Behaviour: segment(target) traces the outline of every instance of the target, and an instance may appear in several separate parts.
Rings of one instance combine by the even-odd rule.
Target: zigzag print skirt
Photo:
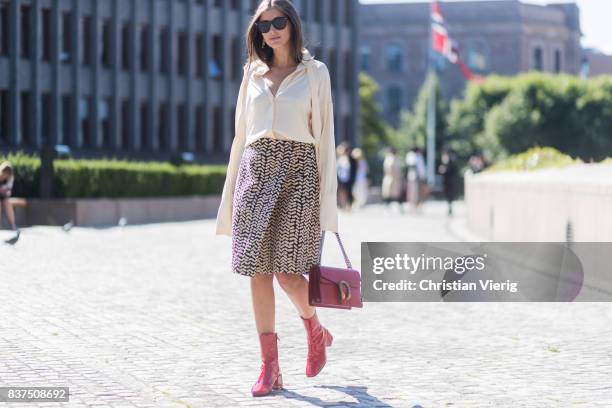
[[[319,182],[315,148],[313,144],[295,141],[262,137],[246,146],[239,166],[234,195],[232,221],[232,269],[234,273],[252,277],[257,273],[269,274],[274,273],[307,274],[310,266],[318,263],[320,242],[320,221]]]

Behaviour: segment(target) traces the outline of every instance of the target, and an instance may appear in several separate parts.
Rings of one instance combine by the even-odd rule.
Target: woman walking
[[[326,363],[326,347],[332,344],[332,334],[319,323],[315,308],[308,303],[308,282],[303,275],[319,260],[321,230],[337,232],[337,185],[333,112],[330,78],[326,65],[315,59],[303,46],[301,21],[292,3],[286,0],[264,0],[259,5],[248,26],[246,34],[247,60],[237,102],[235,121],[235,135],[232,145],[228,168],[217,218],[216,234],[232,236],[232,272],[250,277],[252,302],[262,361],[260,375],[251,390],[254,396],[267,395],[274,389],[284,387],[278,359],[277,336],[275,329],[275,301],[273,283],[274,276],[296,308],[306,329],[308,348],[306,376],[315,377]]]
[[[368,181],[367,177],[369,169],[366,161],[364,157],[362,149],[356,147],[351,151],[351,155],[357,163],[356,173],[354,187],[353,186],[356,207],[359,208],[363,207],[367,201],[368,197]]]
[[[402,188],[402,175],[401,162],[397,155],[397,151],[395,148],[391,147],[388,151],[383,162],[383,168],[384,174],[382,182],[381,193],[383,200],[388,206],[390,203],[395,201],[399,203],[401,212],[402,208],[402,204],[400,203]]]

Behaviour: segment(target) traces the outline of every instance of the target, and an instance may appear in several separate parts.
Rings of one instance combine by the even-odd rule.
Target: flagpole
[[[435,183],[435,142],[436,120],[435,116],[436,112],[436,105],[435,100],[436,96],[435,87],[435,70],[433,66],[433,49],[432,14],[432,7],[434,0],[430,6],[429,37],[428,64],[428,74],[427,81],[429,81],[429,93],[427,115],[427,148],[427,180],[429,188],[432,189]]]
[[[436,128],[435,124],[436,122],[436,98],[435,83],[436,75],[434,69],[430,69],[429,78],[430,83],[429,86],[430,90],[428,104],[427,127],[427,179],[430,189],[434,188],[435,180],[435,150]]]

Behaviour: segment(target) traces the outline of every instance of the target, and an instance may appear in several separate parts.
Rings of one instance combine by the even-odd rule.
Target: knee
[[[256,273],[255,273],[253,277],[251,279],[252,284],[257,286],[270,285],[272,284],[273,276],[272,274]]]
[[[276,273],[276,277],[281,288],[286,291],[292,291],[298,288],[301,284],[302,276],[294,274],[282,273]]]

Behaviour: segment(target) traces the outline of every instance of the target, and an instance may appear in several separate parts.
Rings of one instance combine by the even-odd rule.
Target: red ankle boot
[[[326,347],[331,346],[333,338],[329,331],[321,325],[315,311],[314,315],[310,318],[307,319],[300,316],[304,324],[307,333],[308,345],[308,352],[306,370],[306,375],[309,377],[314,377],[320,372],[326,363]]]
[[[272,389],[279,389],[283,387],[282,378],[280,371],[278,357],[278,350],[277,343],[278,337],[276,333],[261,333],[259,336],[262,362],[260,375],[257,381],[252,387],[251,391],[253,396],[263,396],[272,392]]]

